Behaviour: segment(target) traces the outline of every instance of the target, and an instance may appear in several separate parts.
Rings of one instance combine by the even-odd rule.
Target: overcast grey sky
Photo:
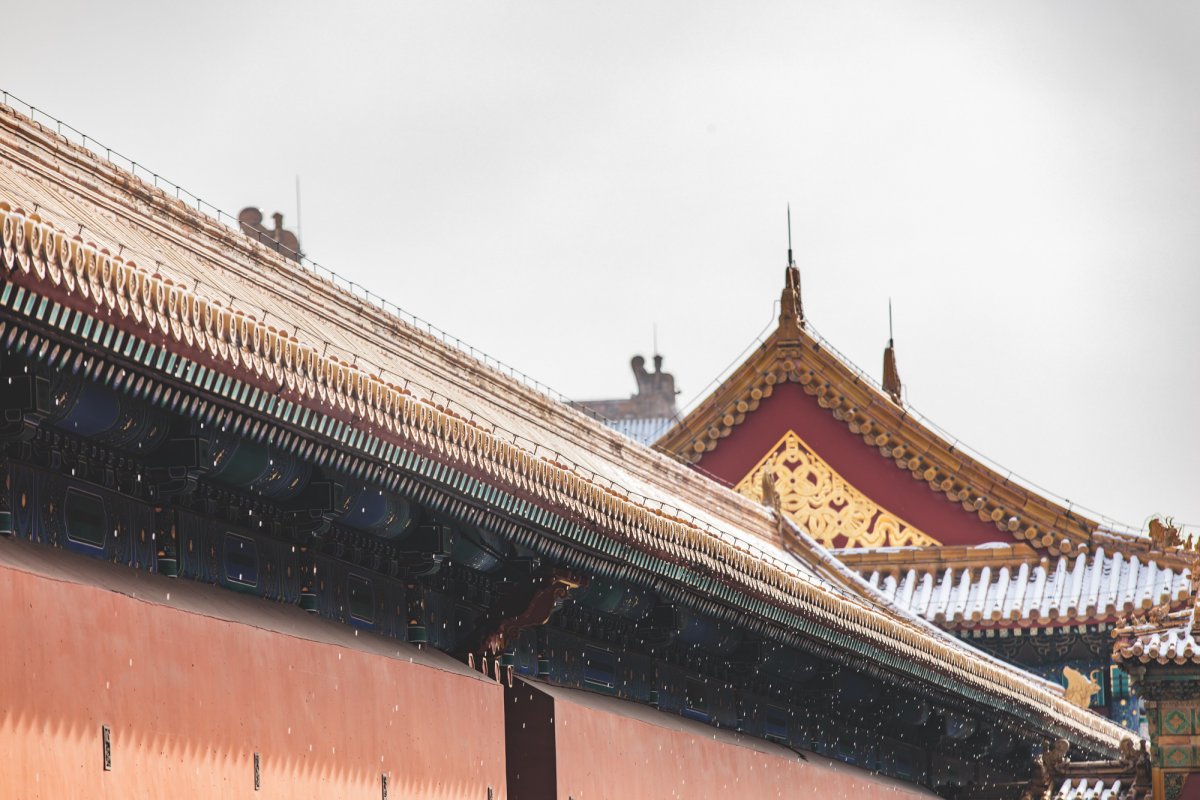
[[[232,213],[250,203],[295,218],[294,178],[303,176],[303,247],[312,257],[573,397],[623,396],[634,389],[628,359],[651,350],[652,325],[685,401],[693,398],[761,331],[779,294],[786,254],[785,203],[791,202],[807,312],[815,327],[856,363],[878,375],[892,297],[900,368],[910,404],[979,451],[1058,494],[1138,527],[1154,511],[1200,524],[1195,303],[1200,285],[1200,6],[1193,3],[1055,2],[504,3],[67,3],[44,0],[8,8],[0,85]]]

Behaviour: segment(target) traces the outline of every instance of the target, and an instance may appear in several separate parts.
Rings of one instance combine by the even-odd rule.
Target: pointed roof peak
[[[902,394],[902,384],[898,372],[894,344],[892,308],[891,300],[889,297],[888,306],[889,338],[884,354],[883,366],[882,387],[894,403],[898,405],[903,405]]]
[[[781,293],[779,322],[780,328],[803,328],[805,323],[801,294],[799,269],[793,265],[786,267],[785,276],[785,285]]]
[[[787,205],[788,244],[788,264],[789,268],[794,268],[796,264],[793,256],[792,237],[790,209],[790,201]]]
[[[892,401],[898,405],[903,406],[902,391],[902,383],[899,376],[894,346],[890,338],[884,353],[882,387]]]
[[[781,295],[779,324],[781,328],[802,328],[804,324],[804,318],[800,285],[800,274],[793,255],[790,204],[788,202],[787,209],[788,249],[787,254],[788,262],[785,273],[785,286]]]

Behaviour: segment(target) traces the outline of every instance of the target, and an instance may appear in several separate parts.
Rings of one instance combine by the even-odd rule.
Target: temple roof
[[[1054,796],[1054,800],[1122,800],[1124,791],[1121,780],[1107,782],[1102,780],[1081,778],[1064,781]]]
[[[933,493],[961,512],[961,527],[994,526],[994,535],[1031,545],[1052,555],[1073,555],[1092,551],[1094,536],[1107,526],[1030,488],[964,451],[957,441],[951,441],[891,397],[812,332],[798,312],[799,301],[788,297],[795,283],[790,271],[778,327],[715,391],[654,445],[658,449],[686,463],[700,462],[736,430],[745,424],[768,398],[787,385],[797,386],[860,441],[862,449],[910,476],[916,488]],[[923,530],[937,541],[944,541],[937,531]],[[856,488],[871,494],[864,485]]]
[[[630,441],[587,416],[532,389],[185,204],[7,108],[0,110],[0,255],[6,275],[0,287],[0,312],[48,331],[64,330],[95,353],[117,358],[266,420],[285,420],[350,456],[386,461],[409,451],[438,466],[429,479],[501,487],[530,508],[548,510],[607,540],[605,554],[631,564],[657,563],[673,575],[704,576],[726,597],[751,598],[755,608],[777,620],[794,618],[835,631],[844,643],[866,642],[886,653],[889,667],[925,676],[942,676],[1047,725],[1111,750],[1130,735],[1115,725],[1071,705],[1044,682],[988,658],[856,585],[822,547],[788,548],[775,512],[717,485],[679,462]],[[1049,533],[1084,540],[1091,524],[1077,519],[1073,529],[1061,509],[1027,498],[1032,511],[1015,511],[1019,490],[990,485],[984,499]],[[52,340],[0,325],[10,346],[49,349]],[[886,409],[854,400],[850,421],[887,418]],[[807,354],[793,371],[814,381]],[[898,417],[895,438],[916,441]],[[986,473],[969,466],[974,486],[985,486]],[[935,457],[919,456],[917,469],[942,463]],[[92,357],[77,353],[72,363],[83,364]],[[110,380],[127,380],[123,369]]]
[[[675,417],[671,416],[663,417],[654,417],[617,419],[609,419],[605,421],[607,426],[648,447],[675,423]]]
[[[1196,636],[1196,610],[1194,606],[1169,613],[1165,608],[1157,608],[1144,615],[1134,614],[1125,620],[1112,632],[1115,639],[1113,651],[1114,660],[1121,662],[1134,662],[1147,663],[1153,661],[1161,664],[1174,663],[1200,663],[1200,644]]]
[[[636,392],[628,398],[576,401],[572,401],[571,405],[599,418],[610,427],[644,445],[650,445],[672,427],[677,417],[676,398],[678,393],[675,387],[674,377],[662,369],[663,357],[657,354],[653,356],[654,372],[647,370],[643,356],[636,356],[630,361],[636,384]]]
[[[845,552],[838,554],[889,599],[936,624],[956,628],[997,627],[1055,627],[1113,620],[1119,615],[1156,606],[1185,604],[1192,595],[1192,570],[1167,554],[1154,555],[1111,553],[1099,546],[1091,555],[1048,558],[1024,545],[995,548],[937,548],[940,552],[915,564],[913,551],[875,551]]]

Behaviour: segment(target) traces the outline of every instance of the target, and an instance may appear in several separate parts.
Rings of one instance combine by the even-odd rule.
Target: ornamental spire
[[[781,327],[804,327],[804,318],[800,285],[800,275],[794,259],[792,245],[790,207],[790,202],[787,208],[788,232],[788,264],[785,275],[785,286],[781,295],[779,323]]]
[[[894,347],[894,341],[892,325],[892,307],[890,297],[888,306],[889,314],[889,340],[884,354],[883,369],[883,388],[896,405],[902,405],[902,384],[898,372]]]

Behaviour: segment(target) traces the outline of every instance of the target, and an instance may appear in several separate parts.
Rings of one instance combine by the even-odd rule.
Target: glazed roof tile
[[[783,559],[781,537],[772,512],[509,377],[203,214],[9,109],[0,106],[0,256],[8,283],[141,338],[181,353],[211,373],[234,376],[245,385],[335,420],[354,433],[369,434],[464,469],[619,539],[629,552],[651,552],[786,611],[838,631],[843,640],[870,642],[888,652],[891,663],[951,677],[961,685],[1104,748],[1113,749],[1130,734],[1073,705],[1024,672],[983,658],[976,651],[851,585],[831,566],[829,553],[816,546],[800,559]],[[357,455],[357,437],[338,445]],[[5,311],[29,315],[32,303]]]
[[[1122,793],[1122,781],[1105,782],[1101,780],[1083,779],[1071,779],[1064,782],[1054,796],[1054,800],[1119,800]]]
[[[1184,603],[1191,595],[1192,570],[1188,567],[1161,567],[1151,554],[1107,553],[1102,546],[1091,555],[990,564],[970,566],[902,566],[888,570],[858,567],[861,573],[888,598],[928,621],[948,627],[978,627],[1010,624],[1052,626],[1113,619],[1117,616],[1163,604]]]
[[[655,417],[651,418],[637,418],[604,420],[607,426],[636,441],[645,446],[649,446],[671,427],[675,421],[675,417]]]
[[[1114,631],[1115,642],[1113,650],[1114,660],[1118,661],[1147,663],[1153,661],[1161,664],[1172,663],[1200,662],[1200,645],[1196,638],[1196,610],[1194,606],[1183,610],[1169,613],[1158,611],[1142,616],[1134,615]]]

